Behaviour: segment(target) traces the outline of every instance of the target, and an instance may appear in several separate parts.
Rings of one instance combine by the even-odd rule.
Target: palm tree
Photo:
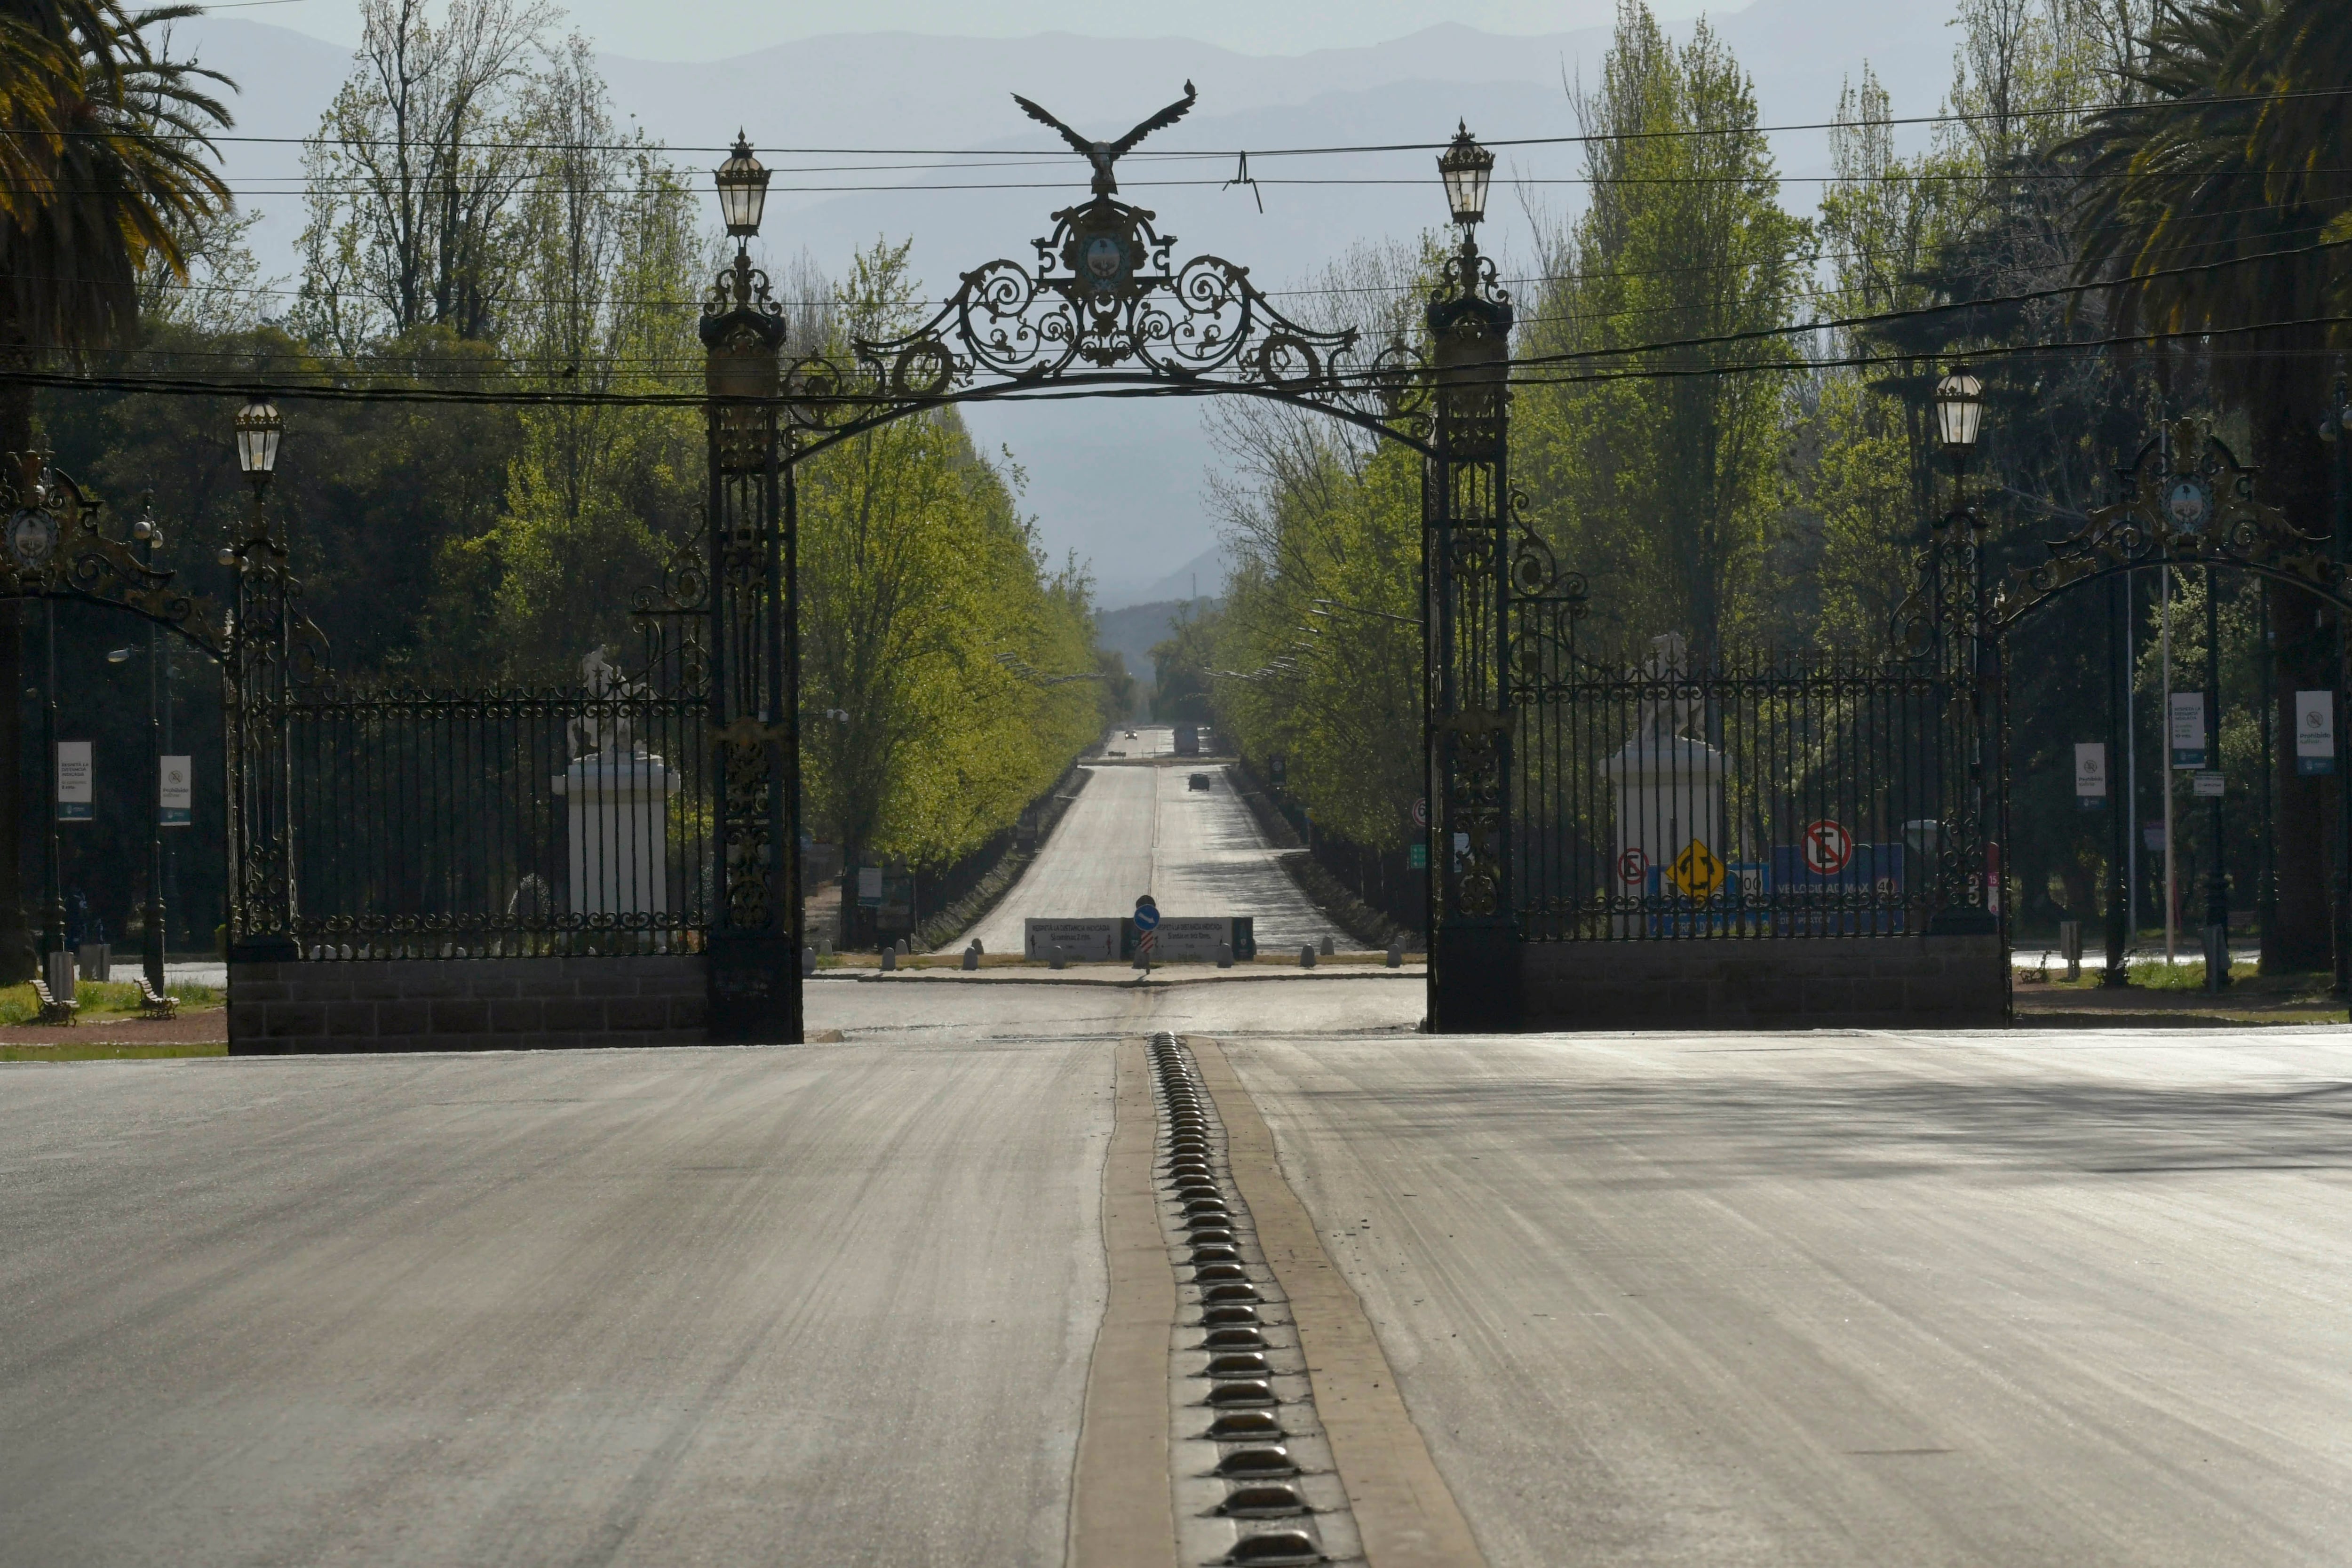
[[[88,349],[131,342],[137,325],[139,277],[154,266],[183,280],[187,268],[180,236],[231,206],[231,193],[207,157],[216,153],[208,137],[232,121],[207,85],[231,85],[219,73],[166,57],[149,43],[148,32],[200,14],[193,5],[131,12],[118,0],[11,0],[0,26],[0,369],[40,367],[60,353],[74,360]],[[0,981],[17,981],[32,972],[33,955],[18,889],[17,702],[0,702]],[[33,447],[33,388],[23,381],[0,384],[0,452]],[[0,604],[0,693],[23,689],[17,605]]]
[[[2341,315],[2352,299],[2352,251],[2329,243],[2352,237],[2352,32],[2340,0],[2163,0],[2126,100],[2095,117],[2071,148],[2084,173],[2079,267],[2085,280],[2115,280],[2116,324],[2122,331],[2196,332]],[[2245,413],[2265,492],[2301,527],[2323,532],[2331,522],[2330,468],[2315,430],[2334,370],[2323,350],[2352,342],[2341,325],[2238,332],[2217,343],[2207,367],[2211,384]],[[2277,915],[2263,953],[2265,970],[2304,968],[2326,962],[2329,948],[2323,790],[2282,764],[2277,779]],[[2277,632],[2275,691],[2332,686],[2333,652],[2298,591],[2270,584],[2271,620]]]
[[[0,53],[11,113],[5,198],[0,200],[0,343],[16,359],[130,342],[136,330],[139,274],[152,265],[185,279],[181,236],[231,206],[231,193],[208,158],[217,153],[208,137],[231,122],[227,110],[204,89],[221,74],[155,53],[146,32],[202,13],[190,4],[130,13],[115,0],[19,0]],[[30,391],[18,385],[0,395],[0,450],[21,450],[30,443]]]

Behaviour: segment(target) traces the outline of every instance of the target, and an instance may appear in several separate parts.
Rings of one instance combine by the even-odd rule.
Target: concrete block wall
[[[1999,937],[1988,935],[1802,939],[1715,939],[1527,943],[1522,949],[1525,1024],[1528,1030],[2000,1026],[2008,1019],[2008,957]]]
[[[230,1055],[613,1047],[698,1044],[705,1040],[706,982],[701,954],[430,960],[336,960],[230,965],[228,1012]]]

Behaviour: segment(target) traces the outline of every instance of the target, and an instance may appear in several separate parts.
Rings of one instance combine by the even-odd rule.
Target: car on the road
[[[1188,775],[1187,787],[1189,791],[1205,791],[1212,788],[1212,780],[1209,774],[1202,773],[1194,773]]]
[[[1124,738],[1129,739],[1134,739],[1138,738],[1136,731],[1130,729],[1124,731]]]

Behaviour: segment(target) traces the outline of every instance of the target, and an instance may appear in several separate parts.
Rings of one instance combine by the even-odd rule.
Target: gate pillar
[[[698,330],[707,350],[710,699],[715,768],[712,900],[707,942],[708,1029],[713,1039],[797,1044],[802,1040],[794,529],[787,470],[780,461],[776,396],[785,324],[767,286],[742,247],[707,299]]]
[[[1513,860],[1509,788],[1515,720],[1508,681],[1508,356],[1513,309],[1465,224],[1464,238],[1427,312],[1434,361],[1434,454],[1424,466],[1424,612],[1431,833],[1430,1027],[1439,1031],[1508,1031],[1522,1019],[1521,944],[1512,902]]]
[[[228,962],[233,965],[290,962],[302,956],[296,926],[299,911],[290,713],[299,659],[307,661],[316,653],[298,634],[310,630],[293,605],[301,590],[289,573],[287,542],[264,509],[267,471],[255,481],[255,499],[242,538],[223,553],[236,571],[234,608],[224,661],[224,745],[226,795]]]

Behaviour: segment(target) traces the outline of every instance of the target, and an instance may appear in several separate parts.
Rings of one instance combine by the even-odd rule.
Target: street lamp
[[[239,467],[253,485],[257,499],[266,490],[273,475],[283,429],[283,420],[273,405],[257,396],[236,413],[234,422]]]
[[[1972,455],[1979,438],[1983,411],[1982,383],[1965,367],[1955,367],[1937,383],[1934,399],[1938,438],[1945,455],[1953,460],[1956,469]]]
[[[739,128],[739,136],[728,160],[714,173],[727,233],[741,241],[756,236],[760,230],[770,172],[757,161],[744,133]]]
[[[1466,129],[1466,121],[1458,121],[1457,135],[1437,161],[1454,223],[1467,230],[1483,220],[1495,154],[1479,144]]]

